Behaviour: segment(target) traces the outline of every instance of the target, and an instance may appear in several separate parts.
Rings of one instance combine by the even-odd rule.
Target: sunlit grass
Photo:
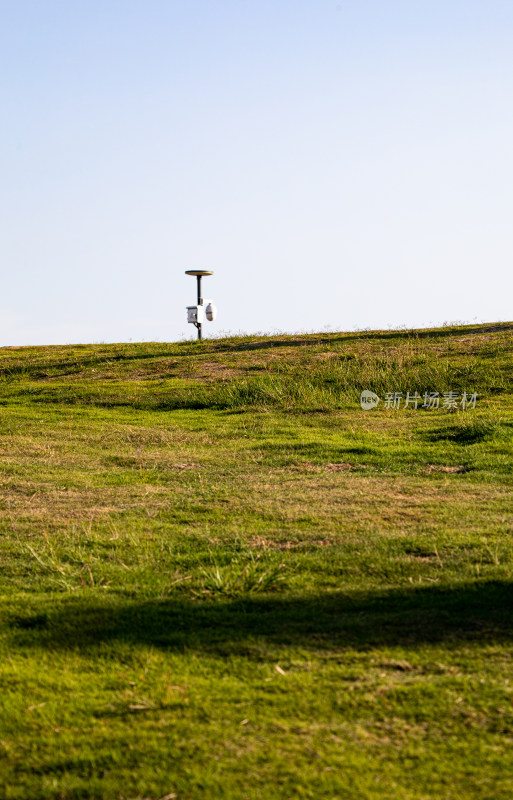
[[[126,798],[396,798],[509,798],[512,784],[513,688],[511,680],[513,532],[512,489],[512,325],[435,330],[279,337],[237,337],[204,342],[7,349],[0,352],[0,559],[0,796],[11,799]],[[360,409],[358,396],[363,388],[377,392],[478,392],[475,410]]]

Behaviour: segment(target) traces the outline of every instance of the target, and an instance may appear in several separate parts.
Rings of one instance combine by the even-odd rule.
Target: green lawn
[[[511,800],[513,786],[513,323],[428,330],[236,338],[197,342],[0,349],[0,798],[7,800],[160,800],[293,800],[297,798]],[[385,409],[385,392],[477,392],[475,409]],[[379,407],[363,412],[358,401],[363,388],[381,396]]]

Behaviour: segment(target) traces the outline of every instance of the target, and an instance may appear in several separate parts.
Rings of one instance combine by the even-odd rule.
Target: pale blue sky
[[[0,130],[0,253],[3,280],[0,301],[0,345],[112,341],[175,340],[197,334],[186,322],[185,306],[195,300],[195,283],[183,273],[187,268],[213,268],[203,293],[218,305],[218,321],[206,325],[206,334],[422,326],[460,320],[487,321],[512,318],[513,96],[513,2],[507,0],[95,0],[0,0],[1,125]]]

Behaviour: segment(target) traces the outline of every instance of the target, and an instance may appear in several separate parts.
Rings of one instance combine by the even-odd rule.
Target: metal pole
[[[196,327],[198,331],[198,340],[202,340],[202,321],[204,309],[202,293],[201,278],[204,276],[212,275],[214,271],[208,270],[185,270],[186,274],[196,276],[197,280],[197,307],[199,314],[195,317],[195,321],[193,323]],[[193,308],[188,306],[187,308],[190,309],[191,321],[193,321]]]
[[[197,275],[197,302],[198,306],[203,306],[203,299],[201,295],[201,275]],[[197,323],[198,335],[198,340],[202,340],[202,322]]]

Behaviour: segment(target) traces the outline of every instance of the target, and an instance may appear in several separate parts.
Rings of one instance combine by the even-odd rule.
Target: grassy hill
[[[511,797],[513,785],[513,500],[513,323],[425,330],[232,338],[201,342],[6,348],[0,350],[0,565],[0,798],[36,800],[92,798],[143,800],[342,798],[406,800]],[[365,388],[380,396],[378,407],[363,412],[358,398]],[[385,408],[386,393],[401,393],[400,408]],[[439,408],[423,408],[424,397],[438,391]],[[444,393],[456,393],[455,408],[444,408]],[[406,392],[421,398],[404,408]]]

